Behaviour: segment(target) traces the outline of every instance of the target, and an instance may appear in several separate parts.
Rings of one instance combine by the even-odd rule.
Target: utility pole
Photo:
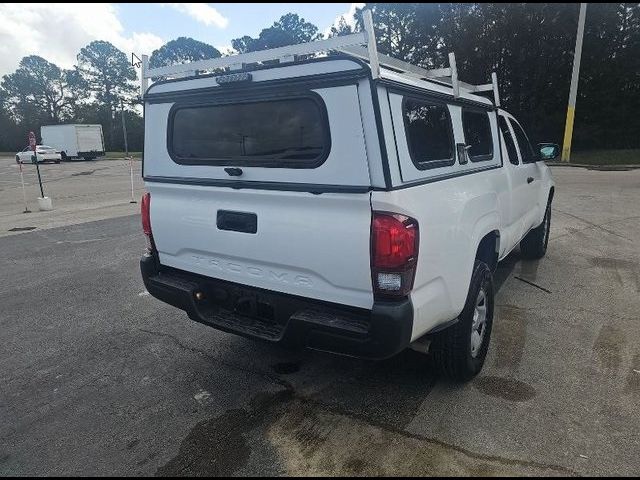
[[[573,130],[579,75],[582,48],[587,4],[581,3],[580,8],[577,34],[572,73],[569,100],[565,128],[564,137],[561,160],[565,163],[570,161],[571,146]]]
[[[131,192],[131,199],[129,203],[133,204],[137,203],[134,197],[134,191],[133,168],[133,162],[132,157],[129,156],[128,145],[127,133],[126,128],[125,113],[122,99],[120,99],[121,112],[123,135],[124,139],[125,153],[125,158],[128,159],[130,168]]]
[[[129,157],[128,146],[127,133],[126,129],[125,114],[123,105],[123,101],[121,98],[120,102],[121,106],[121,110],[122,126],[123,132],[124,142],[126,157]]]

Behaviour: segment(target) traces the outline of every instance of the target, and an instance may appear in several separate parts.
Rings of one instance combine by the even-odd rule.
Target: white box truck
[[[41,127],[41,133],[42,143],[50,146],[61,153],[62,160],[68,160],[82,158],[86,160],[91,160],[104,155],[104,139],[101,125],[97,124],[66,124],[62,125],[46,125]]]

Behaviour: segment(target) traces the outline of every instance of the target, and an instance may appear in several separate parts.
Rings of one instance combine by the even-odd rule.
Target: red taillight
[[[150,217],[150,193],[146,192],[142,197],[141,202],[141,212],[142,226],[143,232],[147,238],[149,242],[148,246],[151,251],[155,250],[155,246],[153,240]]]
[[[142,226],[144,234],[148,236],[152,234],[151,228],[150,217],[150,193],[146,192],[142,197],[141,202],[141,208]]]
[[[418,222],[414,219],[403,215],[385,212],[373,212],[371,236],[371,255],[372,277],[374,292],[377,296],[407,296],[412,289],[415,275],[415,268],[418,256],[419,236]]]

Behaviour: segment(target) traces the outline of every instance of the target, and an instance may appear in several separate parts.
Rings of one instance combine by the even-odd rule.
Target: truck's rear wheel
[[[492,328],[494,304],[494,292],[492,274],[488,265],[482,261],[476,260],[467,299],[463,311],[459,316],[456,324],[437,334],[433,340],[432,347],[433,356],[438,370],[445,376],[452,380],[459,382],[469,381],[481,371],[487,354]]]
[[[542,223],[537,227],[531,230],[523,239],[520,243],[521,252],[523,257],[530,259],[541,259],[545,254],[547,249],[549,237],[551,216],[551,203],[549,202],[546,207],[545,216]]]

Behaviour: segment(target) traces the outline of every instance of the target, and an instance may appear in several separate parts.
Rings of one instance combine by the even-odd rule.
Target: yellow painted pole
[[[567,112],[561,160],[565,163],[570,161],[571,146],[574,122],[580,64],[586,14],[586,3],[581,3],[579,16],[578,27],[571,82],[569,100]]]
[[[575,113],[575,106],[570,105],[568,106],[567,113],[564,134],[563,146],[561,160],[564,162],[569,162],[570,158],[571,146],[573,129]]]

